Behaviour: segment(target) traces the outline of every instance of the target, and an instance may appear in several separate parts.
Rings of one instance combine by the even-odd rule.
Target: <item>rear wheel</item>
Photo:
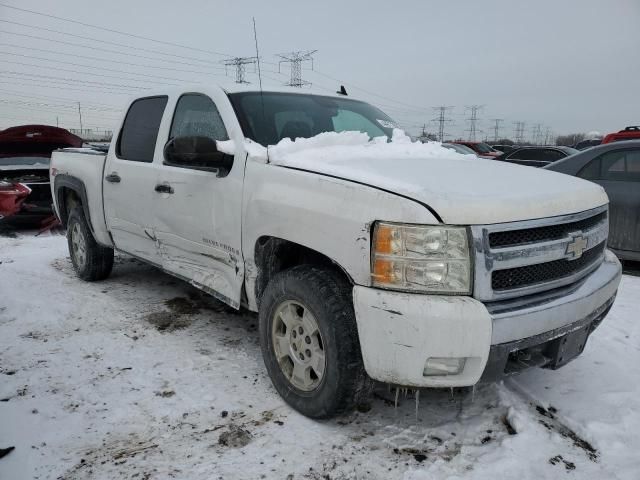
[[[364,370],[352,302],[351,285],[337,272],[325,268],[304,265],[279,273],[269,282],[261,299],[260,312],[260,338],[264,361],[273,384],[284,400],[301,413],[312,418],[329,418],[353,407],[368,395],[371,382]]]
[[[77,275],[82,279],[86,281],[93,281],[102,280],[108,277],[112,270],[114,259],[114,250],[111,248],[100,246],[95,240],[90,230],[81,207],[75,207],[70,211],[67,227],[67,234],[68,244],[71,260]]]

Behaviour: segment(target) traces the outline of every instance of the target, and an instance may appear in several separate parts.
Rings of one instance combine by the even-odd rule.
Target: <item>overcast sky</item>
[[[446,132],[453,136],[465,135],[468,104],[484,105],[479,113],[481,136],[493,137],[493,118],[502,118],[500,136],[513,136],[513,121],[526,121],[525,134],[530,135],[535,123],[558,134],[594,130],[609,132],[640,123],[640,0],[507,1],[420,1],[392,2],[329,0],[313,2],[294,1],[128,0],[91,1],[83,0],[0,0],[9,5],[185,46],[190,50],[0,6],[0,128],[32,122],[55,124],[57,118],[61,126],[78,128],[77,101],[82,103],[84,126],[112,128],[119,108],[129,97],[151,86],[162,87],[162,83],[232,81],[224,76],[223,55],[255,56],[251,16],[255,15],[265,83],[286,83],[289,74],[286,64],[279,75],[276,53],[316,49],[313,72],[307,63],[302,77],[318,88],[336,90],[341,79],[352,96],[372,101],[416,134],[425,122],[429,131],[435,131],[433,106],[453,106]],[[251,67],[247,79],[257,81]]]

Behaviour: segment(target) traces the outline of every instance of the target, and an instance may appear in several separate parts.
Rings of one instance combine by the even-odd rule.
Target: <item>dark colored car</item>
[[[583,140],[575,144],[573,147],[574,148],[578,150],[582,150],[596,146],[602,144],[602,139],[589,139],[587,140]]]
[[[21,184],[30,189],[30,195],[22,202],[20,210],[12,216],[12,222],[38,223],[47,221],[53,216],[51,192],[49,181],[49,164],[52,151],[60,148],[81,147],[83,143],[82,139],[61,128],[43,125],[27,125],[8,128],[0,132],[0,180],[12,184]]]
[[[459,153],[467,155],[472,155],[477,156],[476,152],[470,148],[464,145],[455,143],[442,143],[442,146],[448,149],[453,150]]]
[[[636,140],[640,139],[640,126],[629,126],[624,129],[617,132],[606,135],[602,141],[602,144],[605,144],[619,141],[632,140]]]
[[[519,147],[511,152],[502,154],[495,159],[498,160],[524,165],[536,167],[543,167],[571,155],[578,153],[578,150],[570,147],[560,146],[530,146],[526,147]]]
[[[494,149],[503,153],[508,153],[518,148],[518,146],[516,145],[496,144],[490,144],[490,146]]]
[[[491,159],[495,158],[502,153],[494,149],[487,144],[483,142],[467,141],[457,140],[448,143],[464,145],[472,149],[479,156],[483,158],[487,158]]]
[[[621,259],[640,261],[640,140],[635,141],[617,142],[594,147],[555,163],[545,168],[555,171],[579,177],[599,184],[604,188],[609,197],[609,221],[610,227],[609,246]]]

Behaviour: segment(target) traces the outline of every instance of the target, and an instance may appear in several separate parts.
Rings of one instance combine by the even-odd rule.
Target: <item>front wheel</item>
[[[329,269],[304,265],[279,273],[268,283],[262,298],[260,308],[260,339],[264,361],[273,384],[284,400],[301,413],[312,418],[328,418],[354,407],[368,392],[370,381],[364,370],[358,337],[350,285],[341,275]]]
[[[97,244],[89,228],[83,212],[80,207],[75,207],[70,213],[67,226],[67,233],[68,245],[72,263],[77,275],[82,279],[86,281],[93,281],[102,280],[108,277],[111,272],[114,261],[114,250]]]

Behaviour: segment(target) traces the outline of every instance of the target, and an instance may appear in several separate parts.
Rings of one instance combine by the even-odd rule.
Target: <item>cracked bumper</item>
[[[471,386],[478,382],[489,365],[493,378],[504,372],[495,373],[495,356],[498,351],[503,356],[526,345],[532,348],[537,340],[547,342],[575,330],[571,326],[583,326],[615,298],[621,275],[621,265],[615,256],[607,250],[604,262],[591,274],[570,290],[543,298],[539,296],[528,303],[518,306],[493,304],[487,305],[470,297],[411,294],[357,286],[352,291],[362,354],[366,371],[373,379],[397,385],[413,387],[444,387]],[[426,361],[431,357],[444,358],[466,358],[464,368],[456,375],[423,376]]]

